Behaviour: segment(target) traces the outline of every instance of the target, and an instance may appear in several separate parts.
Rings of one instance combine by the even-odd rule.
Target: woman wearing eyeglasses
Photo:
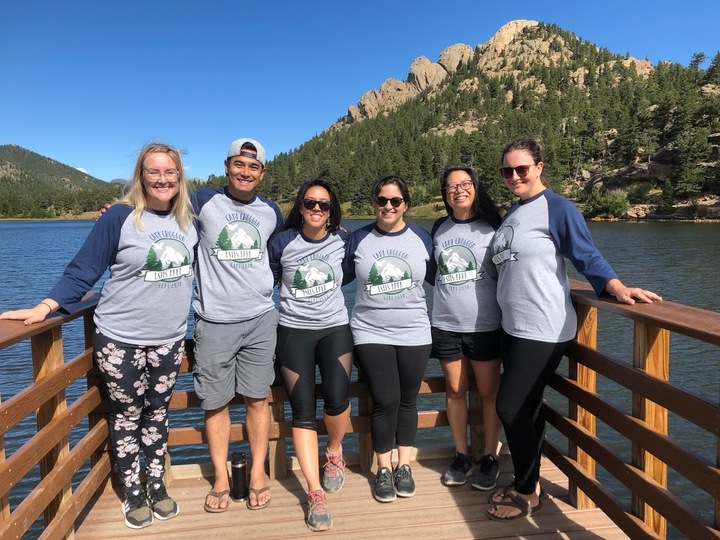
[[[497,453],[501,425],[495,409],[495,403],[500,380],[501,335],[500,324],[500,310],[496,298],[497,272],[490,258],[489,248],[495,231],[500,226],[501,216],[473,170],[469,167],[455,166],[445,170],[440,181],[441,192],[448,216],[436,220],[431,232],[438,271],[435,278],[432,316],[433,357],[439,358],[445,378],[447,415],[456,451],[455,458],[441,480],[445,486],[465,485],[467,477],[473,473],[473,463],[468,452],[467,437],[468,410],[467,405],[467,394],[471,372],[475,379],[483,407],[484,445],[481,458],[475,468],[472,484],[475,489],[488,490],[494,488],[499,472]]]
[[[416,491],[409,463],[417,429],[417,396],[429,357],[431,346],[431,335],[423,284],[426,279],[432,281],[435,273],[431,236],[422,229],[406,222],[404,216],[412,204],[406,183],[398,176],[389,176],[376,182],[371,192],[371,199],[377,218],[375,222],[353,232],[349,241],[346,273],[348,282],[357,277],[357,292],[350,323],[359,367],[368,384],[373,401],[373,409],[370,422],[374,450],[377,456],[378,466],[374,490],[375,500],[389,503],[399,497],[412,497]],[[392,450],[396,443],[398,450],[398,461],[394,471],[391,460]]]
[[[285,230],[271,237],[268,246],[270,265],[280,289],[280,316],[276,349],[276,362],[288,394],[292,410],[292,429],[293,445],[308,487],[308,501],[307,526],[314,531],[328,530],[332,525],[326,494],[338,492],[343,487],[345,463],[342,454],[342,442],[350,414],[349,383],[352,366],[352,340],[344,298],[341,290],[347,233],[339,228],[341,211],[337,195],[329,182],[319,179],[304,183],[299,190],[294,204],[285,222]],[[323,418],[328,434],[323,475],[320,479],[316,420],[315,373],[317,364],[320,371],[324,413]]]
[[[499,273],[497,298],[502,311],[502,327],[508,339],[503,355],[503,373],[497,401],[497,411],[504,428],[514,467],[514,484],[491,495],[492,507],[487,510],[488,517],[497,521],[515,520],[542,510],[539,476],[541,452],[546,425],[541,410],[544,390],[576,333],[576,315],[571,302],[565,263],[566,258],[586,277],[598,295],[609,293],[625,304],[660,302],[662,298],[650,291],[625,287],[594,245],[583,217],[573,203],[546,188],[542,180],[543,164],[539,142],[530,137],[521,137],[511,142],[503,149],[500,169],[505,185],[519,200],[512,205],[495,235],[492,246],[493,260]]]
[[[178,505],[169,496],[163,483],[168,435],[168,407],[183,354],[188,313],[192,289],[194,248],[198,238],[179,151],[165,144],[148,144],[139,154],[128,194],[99,218],[81,248],[46,298],[33,308],[3,313],[0,319],[17,319],[29,324],[42,321],[55,310],[72,313],[82,307],[82,298],[109,268],[109,277],[103,284],[94,317],[96,328],[93,346],[93,356],[110,399],[110,446],[125,494],[122,509],[127,527],[138,529],[151,525],[154,517],[163,521],[178,515]],[[141,452],[144,457],[147,486],[143,487],[140,477]]]

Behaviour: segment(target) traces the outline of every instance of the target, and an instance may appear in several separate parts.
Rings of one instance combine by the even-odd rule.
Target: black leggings
[[[350,407],[348,398],[350,374],[352,367],[352,337],[348,324],[319,330],[297,329],[279,325],[276,349],[276,361],[290,401],[293,416],[292,425],[298,428],[316,430],[315,364],[319,367],[325,415],[334,416],[344,413]]]
[[[570,342],[550,343],[534,341],[506,335],[506,349],[502,359],[503,369],[499,391],[496,403],[497,413],[503,425],[514,468],[515,479],[514,487],[517,492],[526,495],[533,494],[540,475],[540,461],[545,431],[545,418],[541,411],[544,390],[558,366]]]
[[[355,346],[355,352],[359,367],[368,384],[373,402],[373,409],[370,421],[374,452],[380,454],[392,451],[394,441],[399,446],[414,446],[417,429],[417,396],[430,355],[431,345],[411,346],[398,346],[375,344],[365,344]]]

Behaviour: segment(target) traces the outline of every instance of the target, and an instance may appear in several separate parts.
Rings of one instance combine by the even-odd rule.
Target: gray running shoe
[[[460,452],[456,452],[455,458],[448,469],[445,472],[441,480],[442,484],[446,486],[460,486],[465,484],[468,476],[472,474],[473,468],[472,462],[469,456]]]
[[[476,471],[471,484],[473,488],[480,490],[489,490],[495,488],[497,479],[499,475],[499,460],[494,456],[489,454],[481,457],[476,467]]]
[[[405,464],[395,469],[393,473],[393,478],[396,494],[401,497],[412,497],[415,493],[415,485],[409,465]]]
[[[147,495],[148,501],[153,511],[155,517],[161,520],[165,520],[170,519],[178,515],[179,511],[178,505],[168,494],[163,482],[161,481],[153,481],[147,483]]]
[[[125,499],[122,506],[123,513],[127,527],[134,529],[140,529],[152,525],[153,521],[153,516],[144,491],[141,485],[130,488],[125,488]]]
[[[343,458],[342,447],[339,452],[332,454],[326,449],[325,455],[327,460],[324,466],[322,481],[322,486],[327,493],[336,493],[343,487],[345,478],[345,468],[346,464]]]
[[[393,473],[387,467],[383,467],[378,470],[376,477],[374,496],[375,499],[380,502],[393,502],[396,498],[396,492],[393,480]]]
[[[307,525],[310,530],[315,532],[329,530],[333,524],[327,505],[327,498],[325,492],[321,489],[308,492],[308,504]]]

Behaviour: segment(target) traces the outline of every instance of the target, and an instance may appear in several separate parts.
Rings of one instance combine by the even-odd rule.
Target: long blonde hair
[[[162,143],[149,143],[142,148],[137,158],[129,191],[124,195],[120,202],[134,208],[133,217],[134,224],[138,229],[142,230],[141,216],[147,207],[145,189],[142,182],[142,178],[145,158],[152,153],[164,153],[170,157],[178,171],[178,193],[171,201],[171,211],[181,228],[186,232],[191,226],[194,214],[190,200],[189,193],[179,150]]]

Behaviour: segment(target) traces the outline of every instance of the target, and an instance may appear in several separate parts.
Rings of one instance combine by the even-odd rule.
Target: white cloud
[[[83,169],[85,168],[80,167],[76,167],[76,171],[77,170],[86,174],[87,174],[87,170]]]

